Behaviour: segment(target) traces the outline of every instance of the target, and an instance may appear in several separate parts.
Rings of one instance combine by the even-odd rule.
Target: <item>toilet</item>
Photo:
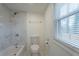
[[[35,44],[31,45],[31,54],[35,56],[38,56],[39,54],[39,45]]]
[[[34,56],[38,56],[39,54],[39,47],[40,49],[39,44],[39,36],[37,35],[32,35],[31,38],[31,48],[30,46],[31,50],[31,55]]]

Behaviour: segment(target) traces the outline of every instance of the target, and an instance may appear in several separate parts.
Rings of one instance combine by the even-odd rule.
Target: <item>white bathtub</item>
[[[22,45],[23,46],[18,46],[17,48],[14,46],[12,46],[8,48],[1,52],[0,51],[0,56],[16,56],[23,55],[24,51],[25,51],[25,47]]]

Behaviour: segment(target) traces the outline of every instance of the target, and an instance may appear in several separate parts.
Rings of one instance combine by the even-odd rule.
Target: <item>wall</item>
[[[10,46],[11,44],[11,25],[10,27],[11,24],[11,20],[10,22],[11,16],[11,11],[9,10],[1,4],[0,5],[0,51],[1,51]]]
[[[49,5],[45,13],[45,30],[46,28],[45,33],[45,42],[46,40],[49,41],[49,45],[47,46],[46,47],[46,54],[52,56],[58,56],[56,55],[61,56],[65,55],[63,56],[70,55],[66,50],[62,48],[58,45],[56,43],[54,40],[55,36],[54,37],[55,33],[55,26],[54,13],[54,4],[49,4]]]
[[[8,9],[8,8],[1,4],[0,5],[0,51],[4,50],[9,47],[16,44],[17,42],[19,45],[23,45],[26,44],[26,36],[27,38],[26,31],[26,13],[24,12],[17,13],[16,15],[13,15],[13,12]],[[16,34],[20,34],[19,35],[17,38]]]
[[[29,13],[27,13],[27,48],[28,54],[29,56],[31,52],[30,51],[31,41],[31,37],[35,35],[39,36],[38,43],[39,41],[40,51],[41,55],[43,55],[44,47],[44,20],[43,15],[39,14]]]
[[[16,44],[17,43],[19,45],[25,45],[26,41],[26,36],[27,38],[26,31],[26,13],[24,12],[20,12],[18,13],[12,17],[12,41],[13,43],[11,44]],[[17,33],[19,36],[16,36]]]

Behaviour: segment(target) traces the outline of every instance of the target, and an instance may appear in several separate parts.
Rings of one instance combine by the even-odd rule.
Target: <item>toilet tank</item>
[[[40,39],[39,35],[32,35],[31,38],[31,44],[39,44],[40,40]]]

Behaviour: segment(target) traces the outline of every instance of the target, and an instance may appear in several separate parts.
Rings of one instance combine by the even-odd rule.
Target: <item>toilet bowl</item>
[[[38,55],[39,53],[39,45],[35,44],[31,45],[31,54],[34,55]]]

